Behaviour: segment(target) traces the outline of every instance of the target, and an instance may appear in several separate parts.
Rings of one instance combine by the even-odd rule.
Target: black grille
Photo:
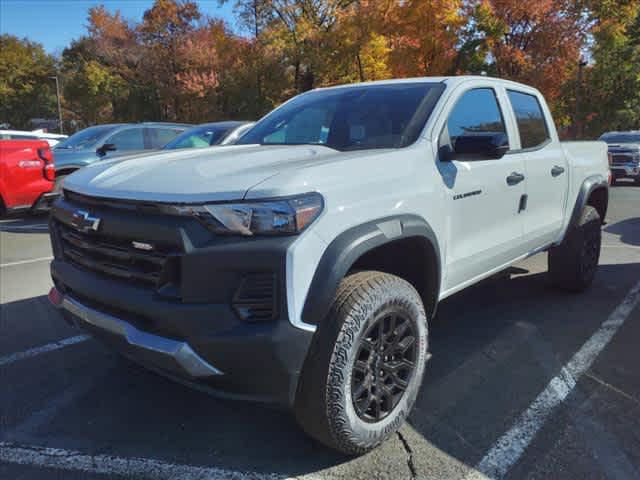
[[[626,164],[633,161],[633,156],[629,155],[621,154],[613,154],[612,157],[612,164]]]
[[[277,314],[276,303],[276,283],[274,274],[270,273],[254,273],[244,277],[240,285],[233,298],[233,305],[238,315],[243,319],[249,321],[264,321],[273,320]]]
[[[135,248],[132,242],[113,238],[93,233],[83,233],[57,221],[57,227],[63,254],[66,260],[80,268],[133,283],[156,288],[165,283],[168,272],[167,264],[170,257],[174,257],[179,253],[165,250],[158,250],[155,246],[153,251],[147,251]]]

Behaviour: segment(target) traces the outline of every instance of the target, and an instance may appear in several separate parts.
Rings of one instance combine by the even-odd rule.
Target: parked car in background
[[[640,131],[628,131],[626,132],[608,132],[602,135],[599,139],[608,143],[608,151],[610,155],[610,167],[612,175],[612,185],[617,179],[624,178],[629,178],[634,180],[636,184],[640,184]]]
[[[49,143],[43,140],[0,140],[0,215],[19,211],[44,209],[48,206],[48,201],[55,195],[51,193],[54,187],[55,173],[53,157]]]
[[[224,121],[199,125],[186,131],[169,142],[163,149],[167,150],[187,148],[202,148],[217,145],[222,145],[231,144],[243,135],[255,122],[231,121]]]
[[[144,151],[160,149],[191,126],[190,125],[169,123],[139,123],[135,124],[108,124],[89,127],[74,134],[54,148],[54,152],[56,168],[56,176],[59,181],[74,171],[97,161],[121,155],[126,155]]]
[[[0,140],[7,140],[11,139],[16,140],[34,140],[38,139],[47,141],[50,146],[54,146],[68,137],[67,135],[47,133],[43,130],[26,131],[16,130],[0,130]]]
[[[548,251],[549,278],[557,288],[578,293],[588,288],[597,272],[608,194],[607,145],[603,142],[560,142],[547,104],[538,90],[518,83],[485,77],[441,77],[352,84],[307,92],[290,100],[260,120],[235,145],[210,151],[157,152],[123,162],[102,162],[68,177],[62,196],[53,203],[50,230],[53,248],[51,301],[63,310],[66,318],[130,358],[168,376],[209,391],[291,407],[304,430],[319,441],[344,453],[361,454],[377,446],[401,426],[416,400],[428,356],[428,327],[439,301],[538,252]]]

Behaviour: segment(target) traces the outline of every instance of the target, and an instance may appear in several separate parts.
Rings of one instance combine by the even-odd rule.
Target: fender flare
[[[439,294],[441,277],[440,251],[436,235],[428,223],[420,217],[415,215],[397,215],[374,220],[347,230],[336,237],[329,245],[323,254],[317,267],[310,285],[302,312],[302,322],[316,326],[326,317],[340,282],[359,258],[365,253],[383,245],[397,240],[415,237],[422,238],[429,242],[433,250],[435,261],[432,277],[427,280],[434,283],[429,290],[428,298],[421,292],[428,313],[434,314]]]
[[[578,194],[576,200],[567,229],[567,231],[575,225],[576,225],[580,217],[582,211],[587,204],[590,197],[593,192],[599,189],[604,189],[606,192],[607,204],[608,202],[608,187],[609,189],[608,181],[601,175],[593,175],[588,177],[583,181]],[[604,215],[602,220],[604,223]],[[605,208],[605,214],[606,212],[606,206]]]

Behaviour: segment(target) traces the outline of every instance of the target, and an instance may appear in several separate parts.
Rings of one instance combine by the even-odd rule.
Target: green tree
[[[20,39],[14,36],[3,34],[0,38],[0,123],[7,123],[15,128],[27,128],[31,126],[29,120],[36,117],[51,118],[56,118],[56,109],[55,84],[51,77],[56,73],[55,62],[54,58],[46,53],[41,45],[25,39]]]
[[[604,2],[593,2],[591,13],[594,25],[593,34],[592,63],[585,73],[585,80],[581,88],[585,90],[583,97],[588,99],[578,112],[585,125],[585,135],[595,137],[608,130],[619,130],[640,129],[640,2],[636,0],[609,0]]]

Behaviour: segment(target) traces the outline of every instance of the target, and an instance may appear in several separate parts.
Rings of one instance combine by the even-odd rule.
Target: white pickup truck
[[[66,178],[64,193],[53,206],[50,229],[55,257],[50,268],[55,285],[49,297],[68,319],[132,359],[174,379],[222,395],[290,406],[304,430],[326,445],[354,455],[379,445],[400,426],[414,405],[428,357],[428,321],[433,318],[439,301],[535,253],[548,251],[550,281],[561,289],[578,293],[593,281],[599,259],[602,223],[607,210],[609,173],[605,142],[560,143],[546,103],[538,91],[522,84],[484,77],[443,77],[364,83],[310,91],[293,98],[260,120],[235,146],[168,152],[120,161],[98,162]]]

